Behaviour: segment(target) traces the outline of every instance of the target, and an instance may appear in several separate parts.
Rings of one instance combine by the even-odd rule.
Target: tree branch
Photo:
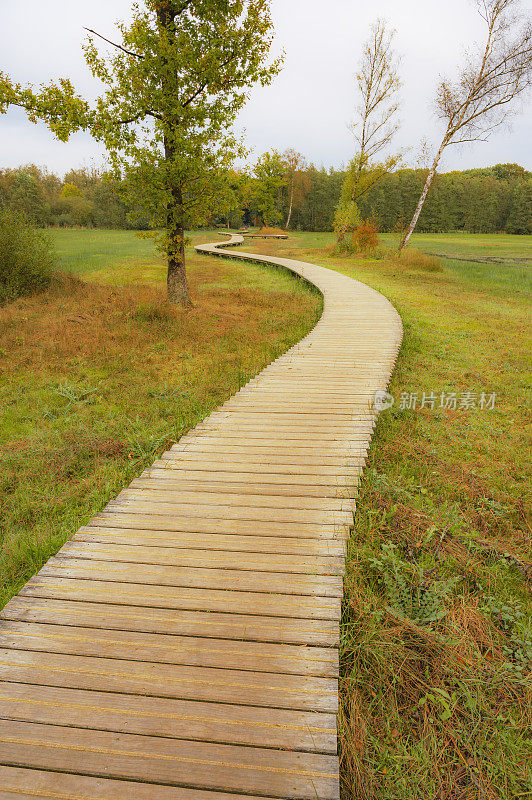
[[[137,58],[143,60],[144,56],[129,50],[118,44],[113,42],[97,32],[90,28],[84,27],[85,30],[94,35],[118,49],[129,55]]]
[[[199,86],[199,87],[188,99],[181,104],[182,108],[186,108],[203,92],[208,85],[209,81],[208,80]],[[227,66],[232,61],[237,57],[237,53],[233,52],[230,57],[220,64],[218,68],[223,68]]]
[[[116,121],[112,124],[119,125],[123,125],[130,124],[136,122],[147,115],[159,120],[162,120],[162,116],[155,112],[143,110],[138,113],[132,117]]]

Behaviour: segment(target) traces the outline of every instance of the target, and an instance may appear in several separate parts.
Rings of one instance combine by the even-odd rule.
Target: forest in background
[[[222,174],[217,188],[218,213],[205,221],[205,226],[226,225],[233,228],[261,224],[285,226],[290,215],[290,229],[309,231],[331,231],[345,176],[345,170],[319,168],[305,163],[303,159],[290,160],[289,155],[271,151],[261,156],[251,170],[231,170]],[[36,227],[76,227],[143,230],[149,228],[149,220],[142,211],[126,204],[121,198],[122,182],[110,173],[85,168],[71,171],[61,178],[34,165],[0,171],[0,207],[17,209]],[[500,164],[492,167],[438,174],[420,217],[417,231],[434,233],[461,230],[472,233],[491,233],[532,234],[532,174],[517,164]],[[363,219],[372,219],[381,232],[400,231],[411,217],[426,178],[427,169],[397,169],[385,175],[358,203]]]

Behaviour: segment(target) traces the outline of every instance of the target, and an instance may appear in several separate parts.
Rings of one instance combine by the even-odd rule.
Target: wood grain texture
[[[244,241],[234,236],[227,242],[196,247],[200,252],[283,266],[316,286],[324,296],[324,313],[313,330],[177,443],[76,534],[5,607],[0,618],[0,800],[249,800],[260,797],[264,800],[339,800],[339,780],[336,727],[339,629],[346,544],[355,511],[354,499],[375,424],[374,394],[387,388],[402,338],[401,320],[381,294],[332,270],[289,259],[225,250]]]

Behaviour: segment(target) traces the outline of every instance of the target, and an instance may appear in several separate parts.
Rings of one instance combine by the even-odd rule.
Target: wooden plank
[[[156,513],[161,512],[174,514],[178,517],[199,517],[211,519],[234,519],[255,521],[260,524],[264,522],[295,522],[308,525],[330,526],[352,523],[353,516],[351,512],[334,510],[275,508],[238,504],[240,505],[193,502],[182,501],[181,497],[165,493],[160,493],[156,495],[152,492],[148,495],[131,491],[129,493],[123,492],[105,507],[110,511],[117,509],[132,509]]]
[[[104,527],[92,524],[82,528],[73,538],[73,542],[81,541],[85,542],[94,541],[105,543],[123,544],[142,547],[161,547],[177,549],[199,549],[215,551],[245,552],[265,554],[273,553],[286,554],[320,555],[345,558],[346,546],[345,540],[340,539],[293,537],[255,536],[251,532],[247,535],[182,532],[163,531],[152,528],[136,528]]]
[[[102,657],[129,658],[133,660],[180,665],[243,669],[290,674],[336,677],[338,673],[338,654],[336,649],[256,642],[219,640],[185,636],[90,629],[71,626],[13,622],[5,620],[0,631],[0,647]]]
[[[176,567],[186,567],[213,568],[213,560],[217,569],[249,571],[258,571],[266,573],[285,573],[320,575],[343,575],[345,568],[345,561],[339,557],[335,558],[273,554],[218,551],[214,560],[212,552],[207,552],[203,549],[181,549],[158,547],[144,547],[125,545],[110,546],[95,541],[83,542],[76,540],[67,543],[58,555],[62,558],[85,559],[122,563],[161,565]]]
[[[248,471],[255,472],[267,471],[292,474],[322,474],[336,475],[347,469],[350,465],[357,466],[364,461],[363,456],[356,456],[333,459],[326,461],[319,457],[288,455],[265,455],[261,453],[251,453],[221,452],[217,454],[215,465],[207,453],[184,451],[169,451],[162,456],[162,461],[183,464],[189,463],[202,464],[210,467],[215,466],[225,471],[241,470],[243,464]]]
[[[337,679],[278,673],[255,672],[235,669],[208,668],[182,665],[177,670],[176,665],[114,658],[78,656],[51,652],[10,649],[0,649],[0,664],[4,681],[112,692],[134,695],[194,700],[307,711],[322,711],[326,713],[336,713],[338,705]]]
[[[138,584],[187,588],[220,589],[238,592],[262,592],[314,597],[342,597],[342,580],[339,576],[248,571],[244,570],[218,569],[213,566],[208,568],[190,567],[179,567],[138,563],[134,564],[90,559],[79,559],[66,557],[61,553],[56,557],[51,558],[39,572],[39,576],[45,578],[82,578],[108,582],[122,582]]]
[[[308,646],[337,647],[339,635],[336,621],[300,619],[210,612],[157,609],[133,606],[125,606],[78,601],[19,596],[12,599],[0,612],[0,618],[13,621],[42,623],[93,628],[105,630],[133,631],[221,639],[254,641],[268,643],[302,644]]]
[[[278,508],[281,504],[288,509],[296,509],[350,512],[353,507],[353,500],[340,498],[326,498],[273,493],[267,493],[253,494],[253,486],[247,485],[248,491],[233,491],[227,486],[220,488],[209,485],[209,491],[203,491],[199,488],[194,490],[186,490],[186,484],[180,484],[176,487],[175,483],[156,478],[142,477],[133,481],[128,489],[123,491],[117,496],[121,499],[131,499],[135,497],[148,497],[157,498],[165,494],[172,493],[179,498],[180,503],[189,503],[239,506],[268,507]]]
[[[329,447],[321,443],[312,447],[294,444],[290,445],[269,441],[259,443],[247,441],[237,443],[233,441],[224,442],[220,437],[213,437],[209,441],[205,436],[200,438],[183,442],[170,450],[171,454],[192,453],[212,453],[236,456],[255,456],[271,458],[270,453],[274,450],[276,457],[291,458],[297,456],[298,461],[319,458],[324,463],[335,465],[339,464],[343,465],[347,459],[365,456],[369,446],[369,442],[353,444],[349,447]]]
[[[0,766],[0,800],[256,800],[256,796],[230,794],[177,787],[166,787],[159,785],[109,779],[102,777],[95,778],[56,772]],[[261,798],[261,800],[275,800],[272,798]]]
[[[239,487],[252,484],[255,491],[263,487],[265,491],[291,494],[295,492],[299,495],[312,495],[332,498],[341,497],[348,498],[352,487],[357,485],[362,470],[352,470],[349,476],[343,478],[317,475],[305,476],[268,473],[263,473],[259,475],[242,472],[215,472],[207,470],[192,470],[160,461],[154,463],[153,467],[148,470],[149,477],[160,478],[170,481],[177,481],[191,487],[199,484],[203,486],[207,484],[219,491],[224,486]]]
[[[305,493],[309,486],[327,487],[323,491],[324,496],[337,496],[336,492],[344,490],[357,482],[358,476],[362,474],[362,468],[353,468],[349,470],[349,474],[339,476],[339,474],[310,471],[306,473],[301,470],[293,472],[277,471],[262,471],[258,468],[253,469],[247,466],[237,465],[235,469],[231,469],[225,464],[223,469],[214,469],[205,464],[192,469],[185,463],[178,463],[166,460],[155,461],[150,471],[151,476],[178,475],[183,480],[209,480],[212,484],[220,482],[239,481],[258,484],[277,484],[285,487],[293,485],[304,487]]]
[[[158,737],[163,730],[165,738],[183,739],[224,744],[235,744],[253,747],[268,747],[336,755],[336,717],[330,714],[168,699],[95,691],[78,690],[3,682],[0,685],[0,708],[4,719],[109,731]]]
[[[206,589],[182,588],[130,583],[108,582],[95,580],[42,577],[38,574],[25,586],[21,593],[25,596],[34,596],[128,605],[235,613],[254,614],[258,611],[267,616],[295,617],[305,619],[340,619],[340,605],[339,598],[319,598],[286,595]]]
[[[134,512],[124,507],[114,507],[112,512],[102,512],[92,519],[99,526],[105,526],[126,528],[153,529],[186,532],[247,535],[259,532],[263,536],[316,538],[347,539],[349,526],[340,524],[327,526],[323,525],[316,526],[309,524],[277,521],[273,522],[264,521],[259,524],[254,520],[224,519],[218,518],[206,519],[199,517],[193,518],[169,514],[143,513],[139,510]]]
[[[281,798],[286,796],[308,800],[313,790],[323,800],[337,797],[338,781],[338,762],[335,756],[322,755],[276,750],[274,760],[270,749],[219,745],[181,740],[178,748],[173,739],[112,733],[51,725],[0,720],[0,744],[3,764],[17,766],[21,763],[39,769],[57,769],[88,776],[164,783],[169,786],[183,786],[222,791],[264,794],[267,787],[271,787],[268,793]]]

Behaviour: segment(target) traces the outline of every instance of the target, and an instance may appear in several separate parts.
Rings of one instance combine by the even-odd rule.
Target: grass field
[[[501,258],[497,263],[444,258],[441,271],[425,271],[391,258],[332,257],[332,235],[300,233],[283,242],[253,240],[253,250],[309,260],[361,279],[389,296],[404,320],[405,339],[391,388],[397,403],[380,417],[358,502],[355,528],[350,543],[342,627],[340,732],[343,800],[509,800],[532,797],[532,778],[526,762],[530,752],[530,660],[532,656],[529,607],[531,567],[526,427],[529,420],[529,280],[525,266],[531,254],[530,238],[505,236],[417,236],[418,248],[462,258]],[[164,444],[178,437],[313,324],[321,302],[281,273],[238,263],[192,257],[190,272],[196,308],[190,315],[168,311],[162,299],[163,268],[146,241],[137,242],[133,233],[61,231],[55,233],[64,269],[76,272],[86,282],[0,308],[2,430],[1,487],[4,491],[2,573],[5,600],[70,535],[152,459]],[[495,397],[494,408],[480,408],[481,394]],[[220,235],[202,231],[193,241],[211,241]],[[439,407],[455,393],[458,407]],[[421,409],[423,393],[430,399]]]
[[[253,241],[254,249],[315,262],[365,281],[387,295],[404,318],[405,339],[391,388],[397,403],[380,417],[367,470],[359,494],[355,528],[350,544],[343,619],[341,747],[343,800],[507,800],[532,796],[532,779],[526,757],[530,755],[530,660],[532,656],[529,594],[531,578],[529,469],[526,428],[529,418],[529,371],[530,299],[522,266],[444,260],[441,272],[415,270],[389,258],[339,258],[331,256],[332,235],[294,233],[287,242]],[[530,252],[530,240],[523,237],[417,237],[416,246],[461,254],[489,253],[492,238],[504,256]],[[457,410],[440,408],[440,395],[457,394]],[[481,394],[496,394],[495,409],[480,409]],[[460,410],[460,401],[469,391],[477,407]],[[420,408],[423,393],[435,396],[434,407]],[[417,408],[401,410],[417,394]]]
[[[189,254],[189,275],[195,307],[189,313],[169,308],[164,301],[165,269],[151,242],[137,239],[131,231],[53,231],[63,270],[74,275],[44,294],[26,298],[0,308],[0,607],[82,525],[161,452],[220,404],[266,364],[300,338],[313,326],[321,311],[321,297],[281,271]]]

